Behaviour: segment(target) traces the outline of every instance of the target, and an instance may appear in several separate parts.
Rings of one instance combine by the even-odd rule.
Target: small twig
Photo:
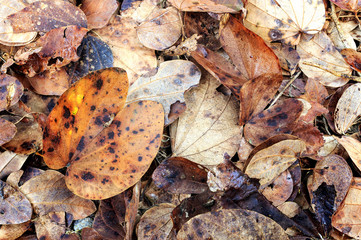
[[[305,62],[303,62],[301,63],[310,66],[315,67],[330,73],[331,74],[338,77],[342,78],[359,82],[361,82],[361,77],[349,75],[347,74],[340,73],[336,71],[329,69],[328,69],[324,66],[317,63]]]
[[[299,75],[300,75],[301,71],[299,71],[299,72],[292,76],[290,80],[286,85],[279,93],[274,99],[270,105],[270,107],[274,105],[276,102],[282,95],[289,86],[296,80]]]
[[[330,15],[332,19],[335,24],[335,26],[338,32],[340,39],[346,48],[351,48],[347,42],[346,38],[344,36],[343,30],[342,30],[336,14],[335,5],[331,2],[330,1],[331,7],[331,11]]]

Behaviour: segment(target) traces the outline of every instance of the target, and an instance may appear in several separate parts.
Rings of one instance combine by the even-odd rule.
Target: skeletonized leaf
[[[361,178],[354,177],[351,183],[351,185],[345,199],[337,211],[332,218],[332,226],[341,232],[353,238],[360,239],[361,237],[361,220],[358,214],[361,210]]]
[[[185,100],[187,105],[187,109],[183,115],[174,123],[170,126],[170,133],[171,137],[174,141],[172,147],[174,155],[178,157],[183,157],[199,164],[206,165],[216,165],[222,162],[225,155],[233,156],[237,151],[241,137],[241,127],[237,125],[238,119],[237,115],[238,109],[236,101],[230,96],[225,96],[215,90],[219,85],[215,79],[209,74],[205,74],[202,79],[198,87],[192,89],[185,94]]]
[[[270,240],[289,239],[286,233],[278,223],[270,218],[256,212],[242,209],[222,209],[217,211],[201,214],[194,217],[183,225],[176,238],[180,240],[191,239],[197,240],[206,239],[227,239],[231,240],[248,239],[268,239]]]
[[[247,13],[246,17],[244,21],[246,27],[260,36],[267,41],[275,41],[280,40],[295,45],[299,42],[301,33],[308,34],[315,34],[321,30],[325,21],[325,9],[323,1],[293,0],[249,0],[246,5]]]
[[[169,7],[165,9],[154,8],[154,9],[145,21],[140,24],[137,28],[137,35],[140,42],[145,46],[151,49],[159,50],[163,50],[170,47],[178,40],[181,35],[182,27],[181,21],[180,14],[176,8]]]
[[[182,11],[199,12],[204,12],[225,13],[235,13],[240,11],[243,6],[243,4],[241,0],[222,1],[220,0],[201,0],[197,1],[187,0],[169,0],[170,3],[177,8]]]
[[[352,85],[345,90],[340,98],[337,103],[334,115],[335,121],[335,127],[338,133],[342,134],[346,133],[348,129],[352,126],[359,115],[361,115],[361,83],[357,83]]]
[[[160,64],[157,74],[150,77],[141,77],[130,86],[126,103],[129,104],[141,100],[151,100],[159,102],[162,104],[165,112],[165,124],[167,125],[171,123],[168,118],[171,109],[171,105],[177,101],[184,102],[184,92],[188,89],[198,84],[201,77],[201,73],[197,66],[190,61],[180,60],[174,60],[170,61],[167,61]]]
[[[32,215],[32,207],[29,201],[22,192],[14,188],[10,185],[0,180],[0,190],[1,194],[0,203],[0,211],[1,215],[0,220],[0,224],[18,224],[23,223],[30,220]]]
[[[40,215],[44,215],[50,212],[62,211],[70,213],[73,215],[74,220],[85,218],[94,212],[96,208],[93,202],[79,197],[75,195],[66,187],[64,175],[54,170],[48,170],[40,175],[32,178],[26,182],[20,187],[20,191],[28,198],[34,208],[35,212]]]
[[[245,170],[245,172],[249,177],[253,178],[260,179],[261,189],[267,186],[283,172],[289,168],[297,159],[298,155],[305,150],[306,146],[302,140],[284,140],[273,145],[256,153],[251,159]]]
[[[361,142],[354,138],[349,136],[342,136],[342,138],[338,138],[334,136],[334,137],[346,150],[353,162],[360,171],[361,171]]]
[[[157,65],[157,61],[154,50],[148,48],[142,45],[137,36],[136,30],[137,24],[131,17],[123,16],[124,17],[117,16],[105,27],[95,31],[101,38],[104,42],[108,44],[113,53],[114,61],[113,66],[124,68],[127,72],[130,86],[139,76],[147,73],[151,70],[155,69]]]
[[[87,27],[87,22],[85,14],[78,8],[69,2],[67,1],[59,0],[45,1],[36,1],[30,4],[21,10],[7,17],[6,20],[7,22],[8,20],[15,33],[24,33],[37,31],[38,32],[47,32],[55,28],[67,26],[74,25],[85,28]]]
[[[173,225],[171,218],[171,214],[173,210],[176,206],[172,204],[164,203],[157,206],[152,207],[143,214],[137,227],[137,233],[138,239],[150,240],[155,239],[163,240],[167,240],[171,232]]]
[[[328,69],[334,71],[341,74],[346,74],[350,75],[352,73],[352,69],[350,67],[345,61],[342,56],[339,52],[334,46],[332,42],[328,36],[324,32],[320,32],[311,39],[303,38],[297,47],[297,51],[301,59],[299,65],[304,74],[309,77],[321,82],[321,84],[331,87],[340,87],[346,84],[348,81],[347,79],[336,76],[325,70]],[[317,66],[311,66],[312,64],[316,65]]]
[[[10,22],[6,21],[6,17],[23,9],[27,4],[32,1],[12,0],[0,0],[0,43],[6,45],[11,46],[15,46],[24,45],[32,41],[38,33],[34,31],[25,33],[14,33]]]

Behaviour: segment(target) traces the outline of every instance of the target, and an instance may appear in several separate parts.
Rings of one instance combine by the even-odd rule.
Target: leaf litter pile
[[[98,0],[0,0],[0,213],[0,239],[69,239],[73,240],[134,239],[361,239],[361,53],[361,22],[360,17],[361,1],[355,0],[196,0],[147,0],[139,1]]]

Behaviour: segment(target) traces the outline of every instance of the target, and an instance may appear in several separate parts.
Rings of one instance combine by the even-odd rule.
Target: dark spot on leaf
[[[106,113],[108,111],[105,107],[103,110],[103,113]]]
[[[100,116],[98,116],[97,118],[96,116],[95,123],[95,124],[99,126],[103,124],[102,123]]]
[[[78,145],[76,149],[79,151],[82,151],[83,150],[85,146],[84,141],[85,140],[84,136],[82,136],[80,142],[79,141]]]
[[[84,181],[86,181],[90,180],[94,178],[94,175],[92,173],[88,172],[84,173],[83,173],[81,177]]]
[[[47,105],[47,109],[49,112],[54,108],[56,104],[54,100],[55,99],[51,99],[49,103]]]
[[[92,111],[94,111],[96,108],[96,106],[92,105],[90,109]]]
[[[288,117],[289,116],[285,113],[282,113],[277,116],[281,119],[287,119]]]
[[[103,122],[109,122],[111,120],[109,115],[105,115],[103,118]]]
[[[70,126],[69,122],[66,122],[64,125],[64,127],[68,129]]]
[[[33,145],[33,143],[31,142],[26,142],[28,141],[24,142],[21,144],[21,146],[22,148],[27,150],[31,150]]]
[[[130,128],[128,127],[126,127],[126,131],[129,131]]]
[[[74,154],[73,152],[70,152],[68,158],[70,160],[71,160]]]
[[[115,153],[115,151],[112,147],[108,147],[108,151],[111,153]]]
[[[136,130],[132,131],[133,134],[138,134],[138,131],[134,131]]]
[[[138,105],[142,106],[143,105],[143,101],[140,101],[139,100]]]
[[[102,88],[103,84],[103,80],[102,79],[98,79],[96,82],[96,85],[95,85],[98,90],[100,90]]]
[[[142,156],[139,156],[138,159],[139,162],[141,162],[143,158]]]
[[[55,149],[51,147],[49,148],[48,148],[47,152],[53,152],[54,150]]]
[[[114,132],[109,132],[108,135],[109,140],[110,139],[114,139]]]
[[[270,126],[274,127],[277,126],[277,121],[273,119],[268,119],[267,121],[267,125]]]
[[[79,179],[79,176],[75,174],[74,173],[74,177],[78,179]]]
[[[118,120],[115,120],[113,123],[119,128],[121,124],[122,123]]]
[[[64,111],[63,116],[64,118],[68,119],[70,116],[70,112],[69,108],[68,108],[65,106],[63,106]]]
[[[283,34],[282,33],[282,32],[276,29],[272,29],[271,31],[270,29],[269,36],[272,40],[278,40],[282,39]]]

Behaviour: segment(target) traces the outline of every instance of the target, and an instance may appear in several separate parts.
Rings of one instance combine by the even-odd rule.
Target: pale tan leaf
[[[151,49],[159,50],[163,50],[170,47],[178,40],[181,35],[182,27],[181,19],[178,10],[172,7],[169,7],[165,9],[154,8],[154,9],[145,21],[140,24],[137,28],[137,35],[141,43],[145,46]]]
[[[173,210],[176,206],[172,204],[166,203],[161,204],[153,207],[146,211],[142,216],[138,224],[137,229],[137,233],[138,239],[149,240],[157,239],[162,240],[167,240],[170,234],[173,227],[173,223],[171,218],[171,214]]]
[[[240,0],[229,0],[225,1],[221,0],[200,0],[196,1],[188,0],[169,0],[170,3],[177,8],[182,11],[201,12],[227,13],[227,12],[231,13],[235,13],[240,11],[242,9],[243,5],[242,1]]]
[[[117,16],[105,27],[94,32],[100,36],[103,41],[108,44],[112,51],[114,59],[113,66],[125,69],[127,72],[130,85],[140,76],[149,72],[157,67],[157,60],[155,56],[155,51],[142,45],[138,38],[136,30],[137,24],[131,17],[125,17]]]
[[[299,42],[301,33],[308,34],[315,34],[321,30],[325,21],[325,9],[323,1],[293,0],[249,0],[246,6],[247,14],[244,22],[245,26],[260,36],[267,42],[281,40],[284,42],[295,45]]]
[[[256,212],[242,209],[224,209],[213,212],[210,212],[198,215],[194,217],[184,224],[178,233],[177,238],[179,240],[191,239],[198,240],[209,239],[220,240],[224,239],[231,240],[250,239],[287,240],[288,236],[287,235],[280,225],[270,218]]]
[[[349,47],[355,50],[356,50],[357,47],[355,42],[351,34],[351,31],[355,29],[358,25],[355,21],[350,21],[344,22],[340,21],[339,23],[342,30],[344,39]],[[326,32],[330,34],[328,34],[333,43],[334,43],[335,47],[341,50],[346,48],[345,44],[344,44],[336,27],[334,22],[332,20]]]
[[[359,215],[361,211],[361,178],[354,177],[351,183],[351,185],[345,199],[337,211],[332,218],[332,226],[343,233],[353,238],[357,239],[361,239],[361,219]]]
[[[13,32],[13,28],[10,23],[11,22],[5,21],[6,17],[23,9],[30,1],[14,0],[0,0],[0,43],[5,45],[12,46],[16,46],[25,45],[33,40],[36,36],[38,32],[16,33]]]
[[[238,119],[238,104],[232,96],[225,96],[216,90],[219,84],[209,73],[205,73],[201,78],[201,82],[198,87],[192,89],[185,93],[185,101],[187,105],[187,110],[182,114],[178,120],[171,125],[170,130],[171,137],[174,141],[172,145],[174,156],[187,158],[189,160],[202,165],[216,165],[222,163],[225,155],[233,156],[237,152],[241,138],[241,127],[237,125]]]
[[[92,201],[81,198],[73,194],[66,186],[63,174],[53,170],[48,170],[40,175],[32,178],[23,184],[20,188],[21,192],[23,192],[32,204],[36,213],[40,215],[44,215],[50,212],[64,211],[72,214],[75,220],[84,218],[93,213],[97,209]]]
[[[25,232],[26,232],[29,227],[30,227],[31,223],[30,221],[27,222],[19,224],[7,225],[0,225],[0,239],[7,240],[13,240],[19,238]]]
[[[0,179],[4,179],[3,178],[8,176],[11,173],[19,170],[25,162],[28,156],[26,155],[17,154],[13,152],[7,151],[4,152],[0,154]]]
[[[119,3],[115,0],[105,0],[100,1],[88,0],[83,0],[80,8],[85,14],[87,18],[88,24],[88,29],[101,28],[105,26],[108,22],[112,16],[113,14],[117,9],[119,5]]]
[[[340,98],[337,103],[334,115],[335,127],[338,133],[342,134],[346,133],[348,129],[352,126],[359,115],[361,115],[361,83],[357,83],[352,85],[345,90]]]
[[[300,207],[297,203],[287,201],[289,202],[285,202],[277,207],[281,212],[287,216],[287,217],[292,218],[299,214],[301,211]]]
[[[184,92],[191,87],[197,85],[201,77],[201,73],[197,66],[190,61],[180,60],[174,60],[170,61],[167,61],[160,64],[157,74],[150,77],[140,77],[129,88],[126,104],[142,100],[150,100],[160,102],[163,106],[165,113],[165,124],[167,125],[171,123],[168,119],[168,115],[170,112],[170,108],[172,104],[178,101],[180,102],[184,102]]]
[[[297,159],[297,155],[306,149],[305,143],[301,140],[285,140],[274,144],[256,153],[252,158],[246,168],[245,172],[249,177],[253,178],[260,179],[261,189],[265,187],[274,181],[279,175],[290,167]]]
[[[360,171],[361,171],[361,142],[349,136],[342,136],[342,138],[333,137],[346,149],[346,150],[353,162]]]
[[[312,39],[302,38],[301,41],[297,47],[297,51],[301,59],[299,65],[304,74],[310,78],[320,81],[320,83],[326,86],[333,87],[339,87],[345,85],[348,81],[347,79],[336,76],[328,71],[327,70],[334,71],[341,74],[351,74],[352,70],[335,47],[329,37],[323,32],[318,33],[320,34],[315,35]],[[313,64],[315,66],[310,66]],[[321,66],[322,68],[318,67]]]

